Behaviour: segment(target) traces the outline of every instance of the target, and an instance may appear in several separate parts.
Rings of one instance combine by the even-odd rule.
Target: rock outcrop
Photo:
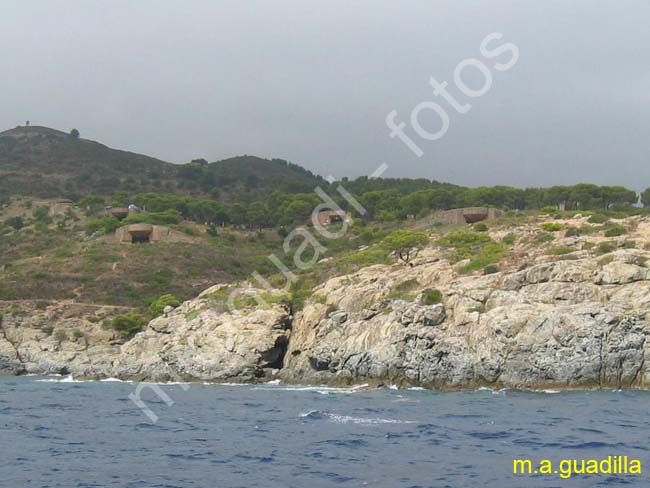
[[[217,286],[202,293],[197,299],[183,303],[180,307],[169,313],[152,321],[145,330],[123,346],[113,368],[114,375],[123,378],[169,380],[253,381],[260,378],[272,378],[276,370],[282,367],[282,363],[289,339],[291,319],[288,305],[277,303],[262,308],[256,304],[231,311],[224,309],[223,303],[211,303],[210,297],[223,287]]]
[[[610,262],[601,267],[594,258],[540,263],[520,271],[477,277],[457,277],[446,261],[423,262],[412,268],[401,266],[367,268],[353,275],[330,280],[315,291],[314,298],[296,318],[282,376],[288,381],[333,383],[384,382],[440,388],[460,388],[484,386],[526,388],[647,387],[650,379],[646,358],[650,353],[649,333],[650,287],[647,267],[641,265],[645,258],[639,251],[622,250],[610,255]],[[389,298],[392,290],[409,280],[418,280],[412,293],[435,287],[443,291],[443,304],[422,305],[422,294],[411,301]]]
[[[427,248],[411,264],[377,265],[326,281],[312,292],[302,310],[293,314],[281,292],[246,289],[234,309],[225,306],[228,285],[218,285],[150,322],[144,330],[128,341],[100,324],[121,311],[114,307],[68,304],[5,304],[0,326],[0,374],[61,373],[93,378],[112,377],[140,380],[266,381],[277,378],[290,382],[308,384],[386,383],[450,389],[484,386],[526,388],[650,388],[650,314],[650,223],[644,222],[636,227],[634,247],[621,240],[616,251],[598,254],[580,236],[555,240],[555,245],[570,245],[574,250],[569,257],[514,247],[509,263],[499,265],[502,271],[486,275],[460,275],[460,263],[451,265],[440,248]],[[533,231],[523,230],[519,241],[532,242]],[[262,307],[254,297],[267,296]]]

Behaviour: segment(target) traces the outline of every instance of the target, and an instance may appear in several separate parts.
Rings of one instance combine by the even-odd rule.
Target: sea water
[[[561,392],[527,392],[482,390],[456,393],[414,390],[350,388],[292,387],[279,384],[251,385],[180,384],[159,386],[168,398],[163,399],[148,387],[141,398],[158,419],[154,423],[130,399],[138,384],[118,381],[78,382],[70,378],[0,377],[0,486],[10,488],[127,487],[131,488],[332,487],[551,487],[650,486],[645,470],[650,470],[650,393],[625,391]],[[565,480],[556,475],[513,475],[513,459],[603,459],[610,455],[623,455],[643,461],[643,475],[575,475]]]

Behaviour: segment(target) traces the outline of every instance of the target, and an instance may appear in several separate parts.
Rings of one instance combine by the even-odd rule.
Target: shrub
[[[113,217],[104,217],[100,218],[88,220],[85,226],[85,230],[88,235],[91,235],[97,232],[101,232],[103,234],[109,234],[113,232],[122,225],[119,220]]]
[[[147,322],[143,316],[134,312],[132,312],[125,315],[119,315],[113,318],[110,323],[110,327],[124,337],[129,338],[140,332]]]
[[[66,331],[59,329],[54,333],[54,337],[56,341],[60,343],[67,339]]]
[[[543,206],[540,211],[543,213],[547,214],[551,214],[557,212],[558,208],[554,206]]]
[[[554,235],[543,233],[536,235],[532,241],[536,244],[543,244],[554,240],[555,239]]]
[[[38,222],[46,223],[47,224],[51,222],[51,218],[49,214],[49,208],[45,206],[40,206],[33,210],[33,218]]]
[[[627,232],[624,226],[620,225],[612,225],[607,228],[603,234],[607,237],[614,237],[623,235]]]
[[[590,223],[594,223],[598,224],[607,222],[608,221],[608,217],[602,214],[594,214],[589,217],[588,222]]]
[[[564,235],[566,237],[576,237],[581,235],[581,233],[579,229],[575,227],[568,227],[565,232]]]
[[[549,222],[547,223],[543,223],[541,226],[545,231],[550,232],[556,232],[562,230],[564,226],[562,224],[553,222]]]
[[[492,274],[499,272],[499,270],[497,266],[493,264],[489,264],[491,265],[487,265],[484,269],[484,273],[485,275]]]
[[[122,225],[126,225],[136,223],[147,223],[157,225],[166,225],[177,224],[182,221],[182,216],[176,209],[165,210],[165,211],[140,214],[132,214],[128,216],[122,221]]]
[[[396,253],[399,259],[406,263],[410,262],[415,257],[416,257],[420,249],[430,240],[427,233],[408,230],[399,230],[391,233],[383,239],[383,245],[391,251]]]
[[[23,219],[19,216],[18,216],[7,219],[4,224],[11,227],[16,231],[19,230],[24,227],[24,223]]]
[[[440,290],[436,289],[427,289],[422,292],[422,303],[425,305],[432,305],[437,304],[442,302],[443,295]]]
[[[507,252],[506,246],[502,243],[494,242],[487,234],[468,232],[454,232],[444,236],[438,240],[438,244],[444,247],[451,247],[455,248],[450,257],[450,262],[457,262],[466,259],[470,259],[469,263],[460,268],[460,273],[466,273],[472,272],[491,264],[497,263]]]
[[[483,222],[479,222],[473,225],[473,229],[478,232],[484,232],[488,230],[488,225]]]
[[[511,234],[508,234],[502,238],[502,243],[506,245],[511,246],[515,244],[516,238],[514,234],[510,233]]]
[[[212,237],[217,237],[219,232],[217,226],[213,224],[210,224],[207,229],[207,234]]]
[[[307,299],[311,294],[312,290],[315,285],[316,284],[308,281],[299,280],[292,283],[290,289],[291,293],[290,306],[292,311],[297,311],[302,310]]]
[[[181,302],[177,297],[171,294],[165,294],[156,299],[151,303],[149,307],[149,311],[152,317],[157,317],[163,314],[165,307],[170,306],[175,308],[179,306]]]
[[[572,247],[566,246],[556,246],[548,250],[548,254],[551,255],[556,255],[556,256],[569,254],[576,251],[576,249]]]
[[[599,259],[598,263],[600,266],[604,266],[614,261],[614,256],[610,255],[608,255],[604,257],[600,259]]]
[[[398,285],[392,290],[388,296],[389,299],[399,299],[408,301],[414,298],[411,292],[418,285],[418,281],[415,279],[410,279],[403,282]]]
[[[606,254],[612,252],[617,249],[617,245],[615,243],[609,242],[603,242],[599,243],[596,249],[598,254]]]
[[[471,251],[472,248],[477,248],[486,244],[492,241],[488,235],[472,233],[470,232],[461,231],[459,232],[452,232],[442,237],[437,241],[440,246],[454,248],[460,251]],[[459,260],[464,258],[460,256]]]

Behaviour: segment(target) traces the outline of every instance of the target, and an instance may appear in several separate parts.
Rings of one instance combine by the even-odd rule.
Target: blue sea
[[[118,381],[77,382],[68,378],[0,377],[0,486],[10,488],[49,487],[209,488],[430,487],[553,487],[650,486],[646,468],[650,471],[650,393],[619,391],[585,392],[527,392],[482,390],[458,393],[413,390],[348,388],[290,387],[279,384],[253,385],[159,385],[167,398],[162,399],[146,386],[141,399],[157,418],[155,423],[129,399],[138,384]],[[610,455],[623,455],[643,461],[643,475],[577,475],[565,480],[556,475],[513,476],[513,458],[548,459],[602,459]]]

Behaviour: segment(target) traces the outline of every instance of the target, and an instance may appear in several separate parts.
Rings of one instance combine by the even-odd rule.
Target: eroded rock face
[[[213,298],[218,295],[223,299],[221,284],[159,317],[128,342],[101,327],[101,318],[120,312],[105,306],[73,311],[65,304],[5,313],[0,324],[0,374],[62,373],[91,378],[114,377],[142,380],[266,381],[277,377],[289,382],[312,384],[390,383],[440,388],[474,388],[480,386],[524,388],[650,388],[649,343],[650,273],[647,264],[648,251],[623,248],[602,258],[583,253],[574,260],[535,259],[530,267],[483,276],[462,276],[433,249],[427,249],[410,265],[376,265],[353,274],[330,279],[316,289],[303,310],[294,315],[279,299],[262,308],[247,300],[239,310],[230,311]],[[431,289],[442,291],[442,303],[432,303],[437,295]]]
[[[109,313],[110,307],[93,307],[70,305],[56,305],[41,309],[29,303],[22,303],[5,309],[0,322],[0,373],[20,374],[24,373],[45,374],[72,374],[91,378],[108,376],[111,370],[113,361],[119,352],[119,343],[113,334],[101,328],[98,322],[92,322],[94,316]]]
[[[274,370],[281,367],[288,343],[290,331],[290,312],[286,305],[276,304],[264,309],[248,309],[230,312],[214,309],[202,297],[183,304],[172,312],[151,321],[146,330],[138,334],[122,348],[115,362],[113,371],[116,377],[137,379],[172,380],[251,381],[261,378],[271,378]]]
[[[188,302],[149,323],[144,330],[127,342],[116,333],[101,326],[97,317],[109,317],[127,311],[92,306],[85,310],[72,310],[73,305],[54,305],[40,310],[25,302],[24,309],[5,313],[0,324],[0,374],[71,374],[75,377],[94,378],[116,377],[126,379],[168,381],[192,380],[237,381],[252,381],[271,377],[282,365],[290,334],[291,316],[287,306],[279,303],[263,308],[251,306],[230,313],[212,305],[208,293]]]
[[[311,301],[296,318],[282,376],[288,381],[333,383],[384,382],[447,388],[459,388],[483,386],[526,388],[599,387],[648,387],[650,371],[645,360],[650,353],[648,312],[650,308],[650,284],[641,251],[627,250],[613,253],[608,263],[602,266],[595,258],[541,263],[521,271],[477,277],[457,277],[446,262],[426,260],[412,268],[398,266],[369,268],[350,276],[330,280],[315,291],[318,301]],[[444,293],[443,305],[422,305],[417,297],[414,301],[387,299],[390,290],[400,283],[417,278],[419,290],[435,286]],[[347,317],[344,323],[325,311],[334,306]]]

